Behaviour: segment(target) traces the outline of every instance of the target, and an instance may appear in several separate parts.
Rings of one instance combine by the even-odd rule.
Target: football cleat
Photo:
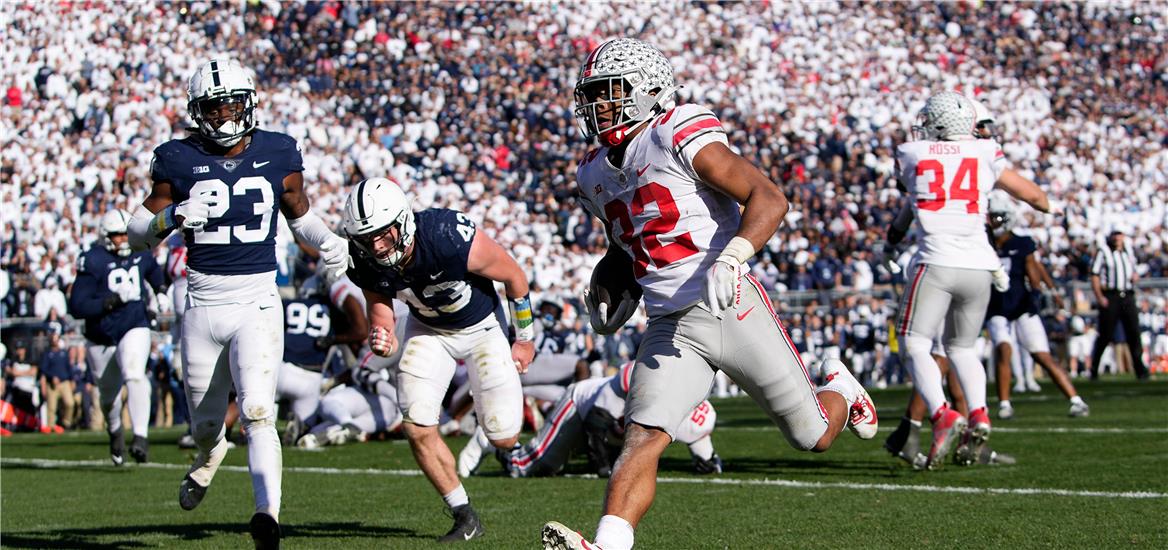
[[[545,524],[541,532],[541,538],[544,550],[602,550],[600,547],[586,540],[579,532],[575,531],[556,521],[552,521]]]
[[[466,541],[483,536],[485,531],[477,515],[469,503],[452,509],[451,514],[454,520],[454,524],[449,532],[448,532],[437,540],[442,543]]]
[[[1013,386],[1012,393],[1024,393],[1028,392],[1026,384],[1023,381],[1019,381]]]
[[[148,441],[145,437],[135,435],[132,439],[129,449],[129,452],[132,458],[138,463],[143,463],[148,462]]]
[[[988,445],[982,447],[982,450],[977,459],[977,464],[992,465],[1011,465],[1016,464],[1016,459],[1011,455],[1004,453],[1000,453],[991,449]]]
[[[1037,393],[1041,391],[1041,388],[1037,382],[1033,380],[1028,380],[1026,384],[1027,390],[1030,392]]]
[[[287,423],[283,432],[281,442],[283,447],[288,447],[295,446],[300,437],[306,432],[307,428],[306,424],[297,415],[293,414],[291,419]]]
[[[207,487],[200,485],[192,479],[188,473],[180,484],[179,499],[179,503],[181,508],[188,511],[192,510],[199,506],[207,491]]]
[[[280,546],[281,532],[279,524],[271,515],[261,512],[257,512],[252,517],[249,523],[249,528],[256,550],[278,550]]]
[[[955,453],[954,462],[960,465],[970,465],[976,463],[987,443],[991,430],[990,420],[985,407],[971,411],[969,419],[969,429],[963,434],[962,441]]]
[[[532,427],[532,431],[537,432],[544,426],[545,419],[539,408],[537,400],[533,397],[527,395],[524,399],[524,406],[523,410],[525,423]]]
[[[1011,404],[1007,403],[1002,403],[999,408],[998,413],[998,418],[1002,420],[1011,420],[1014,416],[1014,409]]]
[[[958,412],[949,408],[948,405],[944,405],[932,418],[933,436],[931,447],[926,459],[926,467],[930,470],[935,470],[941,468],[946,456],[953,445],[963,434],[967,425],[967,420]]]
[[[340,438],[338,442],[329,442],[336,445],[341,445],[351,443],[361,443],[366,442],[368,437],[366,433],[353,423],[345,423],[340,433]]]
[[[1090,410],[1088,405],[1082,401],[1076,403],[1072,403],[1068,413],[1069,417],[1085,417],[1089,416]]]
[[[125,448],[124,433],[122,428],[118,428],[116,431],[108,432],[110,440],[109,447],[111,460],[115,466],[122,466],[124,463]]]
[[[849,386],[854,397],[849,405],[847,426],[858,437],[866,440],[874,438],[878,431],[878,421],[875,407],[870,397],[864,388],[841,361],[834,359],[826,359],[820,364],[820,369],[823,374],[826,386],[834,381]]]
[[[296,446],[301,449],[312,450],[318,449],[322,446],[316,434],[312,433],[308,433],[303,436],[297,441]]]
[[[180,449],[194,449],[198,447],[194,439],[192,434],[186,433],[179,438],[177,444]]]
[[[705,475],[712,474],[719,474],[723,473],[723,462],[715,452],[710,459],[706,460],[701,458],[696,455],[692,457],[695,471],[699,474]],[[602,475],[599,471],[597,476],[604,477],[611,477],[611,470],[610,468],[605,473],[608,475]]]
[[[926,457],[920,453],[920,427],[907,422],[902,422],[898,427],[885,441],[884,448],[894,456],[919,469],[918,460],[923,464]]]

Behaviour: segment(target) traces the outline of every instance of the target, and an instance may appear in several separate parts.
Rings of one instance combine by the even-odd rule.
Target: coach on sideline
[[[1114,338],[1116,321],[1121,322],[1131,351],[1135,374],[1141,381],[1151,376],[1143,362],[1141,337],[1135,295],[1135,282],[1138,278],[1135,256],[1125,244],[1125,236],[1119,229],[1113,229],[1108,237],[1106,248],[1100,247],[1092,261],[1091,282],[1099,311],[1098,335],[1092,352],[1091,379],[1097,379],[1099,362],[1106,347]]]

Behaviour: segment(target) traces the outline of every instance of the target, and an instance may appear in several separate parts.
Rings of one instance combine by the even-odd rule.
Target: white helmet
[[[112,253],[122,257],[128,257],[132,252],[128,240],[126,240],[119,244],[114,243],[111,238],[114,234],[122,234],[124,235],[128,233],[128,224],[131,217],[129,213],[120,209],[113,209],[104,214],[101,219],[99,231],[102,245]]]
[[[1012,231],[1016,224],[1013,201],[1004,191],[998,190],[993,190],[988,197],[988,205],[987,222],[994,236],[1000,236]]]
[[[608,146],[618,146],[635,127],[649,120],[663,109],[677,91],[672,68],[668,60],[659,50],[644,42],[630,38],[618,38],[604,43],[592,51],[581,68],[575,88],[575,115],[585,138],[599,137]],[[600,105],[610,103],[616,110],[615,116],[602,129],[597,110]],[[621,90],[620,99],[614,99],[616,88]]]
[[[188,85],[188,111],[200,134],[222,147],[232,147],[256,127],[255,109],[257,104],[256,86],[250,73],[235,59],[214,59],[204,64],[190,77]],[[241,110],[223,122],[215,123],[225,118],[217,115],[213,121],[212,116],[225,105],[241,105]]]
[[[978,100],[971,98],[970,99],[974,106],[975,118],[975,137],[982,139],[989,139],[993,138],[994,131],[993,130],[994,118],[987,108]]]
[[[930,97],[918,115],[916,124],[912,128],[915,139],[933,141],[963,139],[972,139],[976,116],[973,102],[959,92],[943,91]]]
[[[370,178],[359,183],[346,199],[342,225],[342,230],[361,252],[368,255],[374,261],[385,266],[395,266],[401,261],[414,239],[415,229],[414,215],[409,202],[404,193],[397,184],[385,178]],[[398,241],[391,252],[380,258],[374,251],[372,245],[375,238],[394,227],[398,227],[399,234]]]

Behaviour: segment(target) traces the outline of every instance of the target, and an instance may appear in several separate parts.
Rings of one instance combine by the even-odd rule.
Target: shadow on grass
[[[69,548],[124,549],[174,546],[175,540],[144,542],[141,537],[158,536],[173,537],[182,541],[195,541],[225,535],[236,535],[247,538],[239,540],[240,544],[225,541],[226,547],[250,546],[250,536],[246,523],[216,523],[136,525],[43,531],[5,532],[3,543],[6,548]],[[357,522],[324,522],[282,526],[284,541],[296,544],[298,539],[375,538],[413,538],[430,539],[430,535],[422,535],[411,529],[367,525]],[[309,541],[301,539],[302,544]]]

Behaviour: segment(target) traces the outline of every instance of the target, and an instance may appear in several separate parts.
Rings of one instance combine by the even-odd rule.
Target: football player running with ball
[[[972,101],[960,93],[947,91],[930,96],[918,117],[918,124],[912,128],[916,140],[897,147],[898,179],[908,193],[915,218],[923,237],[908,278],[911,282],[902,297],[897,329],[917,393],[923,398],[933,425],[933,440],[927,455],[927,468],[940,468],[950,448],[969,425],[972,449],[982,447],[991,429],[986,407],[986,375],[974,348],[985,314],[996,272],[1001,273],[1001,264],[985,233],[985,216],[989,192],[996,187],[1044,212],[1050,210],[1046,195],[1035,184],[1013,171],[996,141],[975,138],[976,109]],[[939,327],[944,326],[944,347],[962,388],[970,411],[968,420],[950,407],[945,398],[940,369],[930,353]]]
[[[863,439],[873,438],[878,430],[875,409],[865,391],[839,360],[824,361],[825,386],[814,386],[760,283],[748,274],[746,263],[777,230],[789,207],[782,191],[753,165],[730,150],[719,119],[709,110],[692,104],[673,105],[677,88],[669,61],[655,48],[639,40],[624,38],[603,43],[586,58],[575,87],[576,115],[586,137],[598,137],[602,145],[582,158],[576,176],[584,207],[603,221],[609,234],[610,250],[594,272],[586,300],[594,330],[605,335],[617,331],[636,308],[637,287],[642,288],[650,321],[638,353],[627,401],[625,442],[607,488],[605,507],[594,544],[559,522],[548,522],[541,535],[545,548],[596,548],[626,550],[633,546],[635,528],[654,500],[658,460],[684,419],[707,396],[718,369],[726,373],[772,418],[793,448],[826,451],[847,425]],[[636,277],[636,281],[614,286],[613,281]]]
[[[275,393],[283,352],[284,327],[283,310],[275,279],[276,270],[275,241],[278,205],[297,239],[318,248],[327,267],[336,273],[345,270],[349,261],[346,243],[311,211],[303,188],[301,155],[296,140],[286,135],[257,129],[257,93],[251,74],[235,60],[217,59],[205,63],[190,77],[188,112],[195,123],[194,136],[168,141],[156,149],[152,168],[153,189],[130,223],[130,244],[136,248],[154,247],[175,228],[182,230],[188,249],[187,307],[181,332],[185,388],[198,455],[180,487],[179,504],[185,511],[198,507],[228,449],[223,423],[233,385],[237,391],[237,403],[248,440],[248,459],[256,505],[249,529],[257,548],[279,547],[282,462],[280,440],[275,424]]]
[[[466,361],[476,415],[488,440],[497,448],[508,450],[516,445],[523,418],[520,373],[525,372],[534,355],[534,329],[526,274],[509,254],[462,213],[448,209],[428,209],[415,213],[398,185],[383,177],[361,181],[345,201],[344,230],[349,239],[354,265],[348,272],[349,278],[365,292],[370,326],[370,349],[385,358],[394,354],[400,343],[395,335],[394,298],[405,302],[411,311],[405,322],[404,350],[397,372],[398,401],[403,417],[403,428],[419,466],[452,511],[455,526],[438,540],[444,542],[467,540],[484,535],[483,528],[458,477],[454,457],[437,430],[442,404],[459,359]],[[502,282],[510,303],[517,342],[509,346],[500,300],[494,288],[494,282]]]

